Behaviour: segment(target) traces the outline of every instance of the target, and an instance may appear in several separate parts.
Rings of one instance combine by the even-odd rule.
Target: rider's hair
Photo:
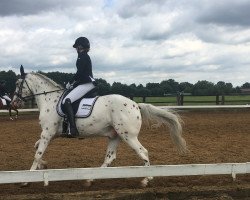
[[[84,51],[82,52],[86,52],[86,53],[90,51],[90,48],[85,48],[81,46],[80,45],[80,49]]]

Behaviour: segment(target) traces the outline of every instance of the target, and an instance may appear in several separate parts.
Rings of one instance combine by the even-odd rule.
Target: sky
[[[76,73],[75,63],[78,55],[72,46],[77,38],[81,36],[87,37],[90,41],[91,49],[89,53],[92,61],[94,77],[104,79],[111,84],[116,81],[125,84],[134,84],[159,83],[164,80],[173,79],[178,82],[185,82],[194,83],[205,80],[215,83],[222,81],[238,86],[250,81],[250,0],[135,0],[42,0],[0,0],[0,71],[12,70],[19,75],[20,64],[24,66],[26,72],[36,71]]]

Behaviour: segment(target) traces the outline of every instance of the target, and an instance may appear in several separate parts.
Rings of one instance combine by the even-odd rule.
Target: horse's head
[[[28,74],[24,73],[24,69],[22,65],[20,68],[21,76],[21,78],[17,80],[16,84],[16,88],[12,102],[12,105],[20,106],[21,105],[27,100],[29,100],[35,97],[38,97],[53,93],[54,94],[58,92],[60,93],[64,90],[63,87],[44,75],[37,73],[32,72]],[[55,97],[53,98],[57,98],[57,95],[54,95]],[[45,104],[47,103],[45,102],[41,102]]]
[[[11,103],[12,105],[13,106],[18,108],[22,107],[24,103],[27,99],[29,97],[32,95],[32,91],[31,91],[29,86],[26,80],[27,75],[24,73],[24,69],[22,65],[21,64],[20,70],[21,74],[21,78],[17,80],[16,85],[16,87],[13,98]]]

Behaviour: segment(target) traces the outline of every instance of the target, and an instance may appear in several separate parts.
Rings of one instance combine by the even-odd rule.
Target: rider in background
[[[11,97],[10,99],[8,92],[6,88],[6,81],[5,80],[1,80],[0,83],[0,97],[6,100],[7,105],[9,106],[11,101]]]
[[[72,89],[68,95],[63,99],[63,102],[65,113],[67,116],[70,126],[68,137],[76,137],[80,134],[79,133],[76,127],[75,120],[74,111],[73,113],[72,103],[84,96],[87,93],[95,87],[95,81],[93,77],[91,60],[88,54],[88,53],[90,49],[90,45],[89,40],[85,37],[81,37],[77,38],[74,45],[73,46],[76,50],[78,54],[78,59],[77,57],[76,65],[77,71],[73,78],[66,86],[67,89]]]

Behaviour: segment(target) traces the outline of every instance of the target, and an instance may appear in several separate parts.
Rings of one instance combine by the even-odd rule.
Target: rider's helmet
[[[90,48],[90,44],[88,39],[85,37],[80,37],[78,38],[77,38],[73,46],[74,48],[78,48],[76,47],[80,45],[84,48],[89,49]]]

